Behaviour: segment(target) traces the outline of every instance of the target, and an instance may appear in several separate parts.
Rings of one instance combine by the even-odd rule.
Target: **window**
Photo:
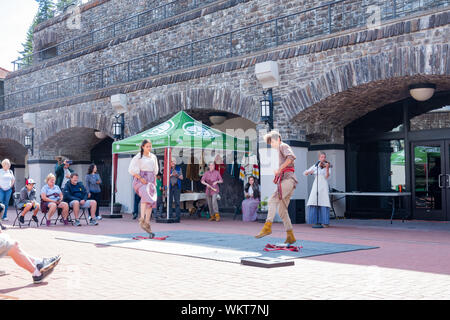
[[[410,130],[413,131],[425,130],[438,129],[450,128],[450,106],[445,106],[440,108],[429,111],[416,116],[410,119]]]

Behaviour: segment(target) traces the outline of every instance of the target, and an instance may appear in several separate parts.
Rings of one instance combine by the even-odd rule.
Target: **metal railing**
[[[166,73],[222,60],[226,58],[240,56],[285,44],[321,35],[334,33],[366,25],[368,17],[372,17],[372,13],[367,11],[368,6],[379,4],[381,21],[386,21],[418,12],[435,8],[450,8],[449,0],[403,0],[376,1],[364,0],[340,0],[313,8],[274,19],[169,49],[152,53],[130,60],[93,70],[68,78],[48,83],[28,89],[12,93],[0,98],[0,109],[8,110],[75,95],[137,80]]]
[[[88,47],[100,42],[113,38],[117,36],[169,18],[177,15],[212,3],[219,0],[176,0],[169,3],[155,7],[115,22],[107,26],[62,42],[53,46],[34,52],[31,54],[13,61],[14,71],[32,65],[33,61],[42,61],[59,56],[68,54]]]

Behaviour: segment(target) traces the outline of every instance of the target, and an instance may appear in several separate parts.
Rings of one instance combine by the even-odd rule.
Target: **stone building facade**
[[[430,82],[435,84],[437,93],[450,91],[450,3],[441,0],[413,1],[344,0],[331,2],[294,0],[180,0],[176,1],[114,0],[93,0],[75,10],[38,25],[35,30],[35,57],[33,65],[22,67],[6,77],[4,102],[0,109],[0,145],[6,149],[1,156],[14,156],[18,165],[26,165],[24,176],[30,174],[29,169],[41,178],[50,170],[55,156],[63,155],[75,160],[82,171],[92,159],[92,150],[102,141],[93,134],[98,130],[111,137],[114,114],[110,101],[112,94],[127,94],[129,110],[125,115],[125,136],[131,136],[161,122],[181,110],[189,111],[208,124],[208,115],[215,111],[225,112],[230,120],[244,119],[250,123],[245,129],[256,128],[262,132],[268,127],[260,121],[259,103],[263,89],[255,75],[255,64],[267,61],[276,61],[279,69],[280,85],[274,89],[274,126],[296,150],[299,173],[315,160],[317,149],[329,150],[330,159],[338,164],[330,185],[341,190],[346,189],[345,128],[354,121],[383,107],[410,98],[408,86],[415,83]],[[36,113],[33,155],[19,148],[27,131],[20,125],[24,113]],[[311,181],[305,180],[295,193],[297,199],[307,199]],[[266,179],[264,195],[268,195],[273,188]],[[129,200],[131,193],[128,189],[122,193]]]

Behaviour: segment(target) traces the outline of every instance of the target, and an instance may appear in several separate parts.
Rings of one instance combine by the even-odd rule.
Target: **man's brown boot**
[[[271,226],[272,226],[272,222],[266,222],[263,227],[259,234],[254,237],[257,238],[261,238],[265,236],[270,235],[272,233]]]
[[[295,235],[294,237],[293,230],[287,230],[286,233],[287,233],[287,237],[285,241],[285,243],[290,244],[292,244],[296,242]]]
[[[219,213],[216,213],[215,216],[215,221],[218,221],[216,222],[220,221],[220,217]]]

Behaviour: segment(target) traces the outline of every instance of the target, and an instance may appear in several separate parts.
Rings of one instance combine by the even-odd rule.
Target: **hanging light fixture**
[[[213,125],[219,125],[225,122],[227,118],[226,113],[218,112],[214,112],[209,115],[209,119]]]
[[[31,150],[31,155],[33,155],[33,149],[34,132],[34,128],[30,128],[32,129],[27,130],[26,134],[24,138],[24,146],[29,150]]]
[[[108,136],[105,133],[97,130],[94,132],[94,136],[95,134],[96,138],[101,139],[101,140],[106,138]]]
[[[264,96],[264,100],[260,100],[260,107],[261,121],[269,124],[269,129],[272,130],[273,128],[273,102],[272,89],[268,89],[267,91],[263,91]]]
[[[415,100],[420,101],[425,101],[431,98],[433,95],[435,91],[436,87],[436,85],[431,83],[423,83],[419,84],[413,84],[409,86],[409,90],[410,94]]]
[[[123,113],[116,116],[115,115],[115,119],[113,123],[113,135],[114,139],[117,139],[122,140],[124,137],[124,115]]]

